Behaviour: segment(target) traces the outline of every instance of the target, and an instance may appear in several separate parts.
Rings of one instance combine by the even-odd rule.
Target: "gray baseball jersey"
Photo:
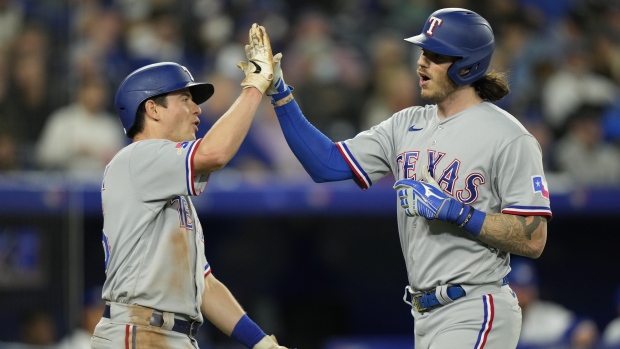
[[[108,301],[120,303],[135,304],[159,310],[188,316],[194,320],[202,322],[200,307],[205,278],[211,271],[204,253],[204,238],[202,229],[190,197],[201,194],[207,185],[208,175],[194,175],[193,156],[200,143],[200,140],[177,143],[166,140],[144,140],[129,145],[116,154],[106,168],[101,190],[104,219],[103,242],[106,259],[106,279],[103,289],[103,298]]]
[[[442,189],[451,196],[479,210],[489,213],[503,212],[509,214],[551,216],[550,203],[543,170],[541,149],[534,137],[511,115],[491,103],[482,102],[444,120],[438,118],[436,105],[407,108],[395,114],[389,119],[349,140],[337,143],[338,148],[357,177],[357,182],[364,190],[391,171],[396,181],[404,178],[420,180],[427,166]],[[410,286],[415,290],[428,290],[444,284],[484,284],[497,282],[509,273],[509,255],[483,243],[464,230],[450,223],[418,217],[407,217],[403,209],[398,209],[398,222],[401,245],[406,262]]]

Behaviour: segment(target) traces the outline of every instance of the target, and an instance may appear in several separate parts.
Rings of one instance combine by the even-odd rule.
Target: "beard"
[[[444,77],[433,79],[433,85],[434,85],[432,89],[422,89],[421,94],[422,98],[433,103],[438,104],[446,100],[451,95],[461,87],[455,83],[446,75],[442,76]]]

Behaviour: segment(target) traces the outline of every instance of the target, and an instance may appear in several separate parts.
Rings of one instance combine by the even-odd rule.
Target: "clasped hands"
[[[282,54],[280,53],[273,55],[269,38],[264,27],[254,23],[249,31],[249,44],[245,46],[245,50],[247,62],[241,61],[236,65],[247,75],[241,84],[244,88],[253,87],[257,88],[261,93],[270,96],[275,100],[277,100],[289,93],[289,87],[284,83],[282,71],[280,65]]]

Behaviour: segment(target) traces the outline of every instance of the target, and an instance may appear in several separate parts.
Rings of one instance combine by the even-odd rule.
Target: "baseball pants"
[[[121,348],[126,349],[166,349],[170,348],[193,349],[198,349],[198,343],[187,335],[170,330],[174,324],[172,319],[162,327],[150,326],[150,320],[153,313],[153,309],[132,305],[120,305],[115,307],[110,318],[103,317],[98,324],[91,339],[91,349],[117,349]]]
[[[474,286],[460,285],[466,290],[466,296],[446,305],[427,312],[420,313],[413,307],[412,311],[415,321],[415,349],[516,349],[521,329],[522,317],[521,309],[515,294],[508,285],[480,285]]]

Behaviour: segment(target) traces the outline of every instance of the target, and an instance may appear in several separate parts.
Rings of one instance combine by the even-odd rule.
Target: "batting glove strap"
[[[486,217],[486,213],[475,209],[471,207],[471,211],[461,225],[464,229],[473,235],[477,237],[479,235]]]
[[[286,85],[286,89],[284,91],[275,93],[271,95],[271,104],[275,105],[277,101],[279,101],[289,96],[294,89],[292,86]]]
[[[460,202],[452,198],[447,198],[443,205],[439,210],[437,214],[439,216],[436,218],[447,221],[447,222],[460,224],[459,221],[463,222],[468,211],[466,206]]]

